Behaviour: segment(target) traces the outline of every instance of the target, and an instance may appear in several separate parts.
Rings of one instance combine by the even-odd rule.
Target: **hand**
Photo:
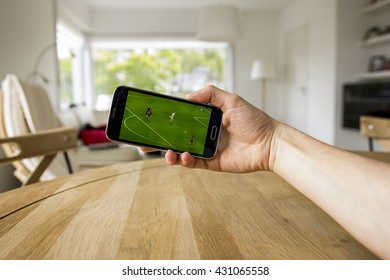
[[[223,113],[223,125],[217,154],[213,159],[209,160],[195,158],[186,152],[178,156],[173,150],[168,150],[165,156],[166,160],[169,164],[180,164],[186,167],[195,168],[203,168],[218,171],[233,172],[237,172],[241,173],[262,170],[272,170],[273,166],[270,166],[270,157],[271,145],[274,129],[278,123],[263,112],[236,95],[228,93],[213,86],[207,86],[201,90],[188,95],[187,98],[196,101],[204,103],[209,103],[222,109]]]

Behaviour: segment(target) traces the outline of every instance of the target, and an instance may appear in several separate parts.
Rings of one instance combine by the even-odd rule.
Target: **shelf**
[[[384,71],[372,72],[359,74],[358,77],[361,80],[369,80],[386,79],[390,79],[390,70],[388,70]]]
[[[390,41],[390,34],[386,35],[379,36],[371,39],[364,41],[363,40],[363,45],[366,46],[370,46],[375,45],[386,42]]]
[[[382,8],[387,6],[390,5],[390,0],[382,0],[380,1],[376,2],[378,3],[368,5],[362,9],[362,13],[365,14],[371,13],[377,11]]]

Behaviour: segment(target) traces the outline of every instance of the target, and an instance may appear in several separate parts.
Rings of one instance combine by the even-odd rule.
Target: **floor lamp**
[[[273,67],[268,63],[259,60],[255,60],[252,64],[251,72],[250,76],[251,80],[257,81],[260,80],[261,82],[261,104],[263,111],[266,111],[267,95],[267,79],[275,78],[274,77],[275,75]]]

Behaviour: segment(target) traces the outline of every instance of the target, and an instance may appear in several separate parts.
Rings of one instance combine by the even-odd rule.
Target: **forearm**
[[[291,184],[298,190],[318,205],[368,248],[382,258],[390,258],[390,170],[387,164],[361,157],[338,149],[320,142],[292,128],[279,123],[276,128],[271,150],[271,158],[273,170]]]

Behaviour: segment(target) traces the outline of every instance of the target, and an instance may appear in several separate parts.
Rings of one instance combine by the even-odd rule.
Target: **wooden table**
[[[162,158],[110,166],[82,172],[0,194],[0,259],[372,259],[376,258],[319,208],[275,174],[268,172],[261,172],[246,174],[233,174],[187,169],[177,166],[167,166]]]

